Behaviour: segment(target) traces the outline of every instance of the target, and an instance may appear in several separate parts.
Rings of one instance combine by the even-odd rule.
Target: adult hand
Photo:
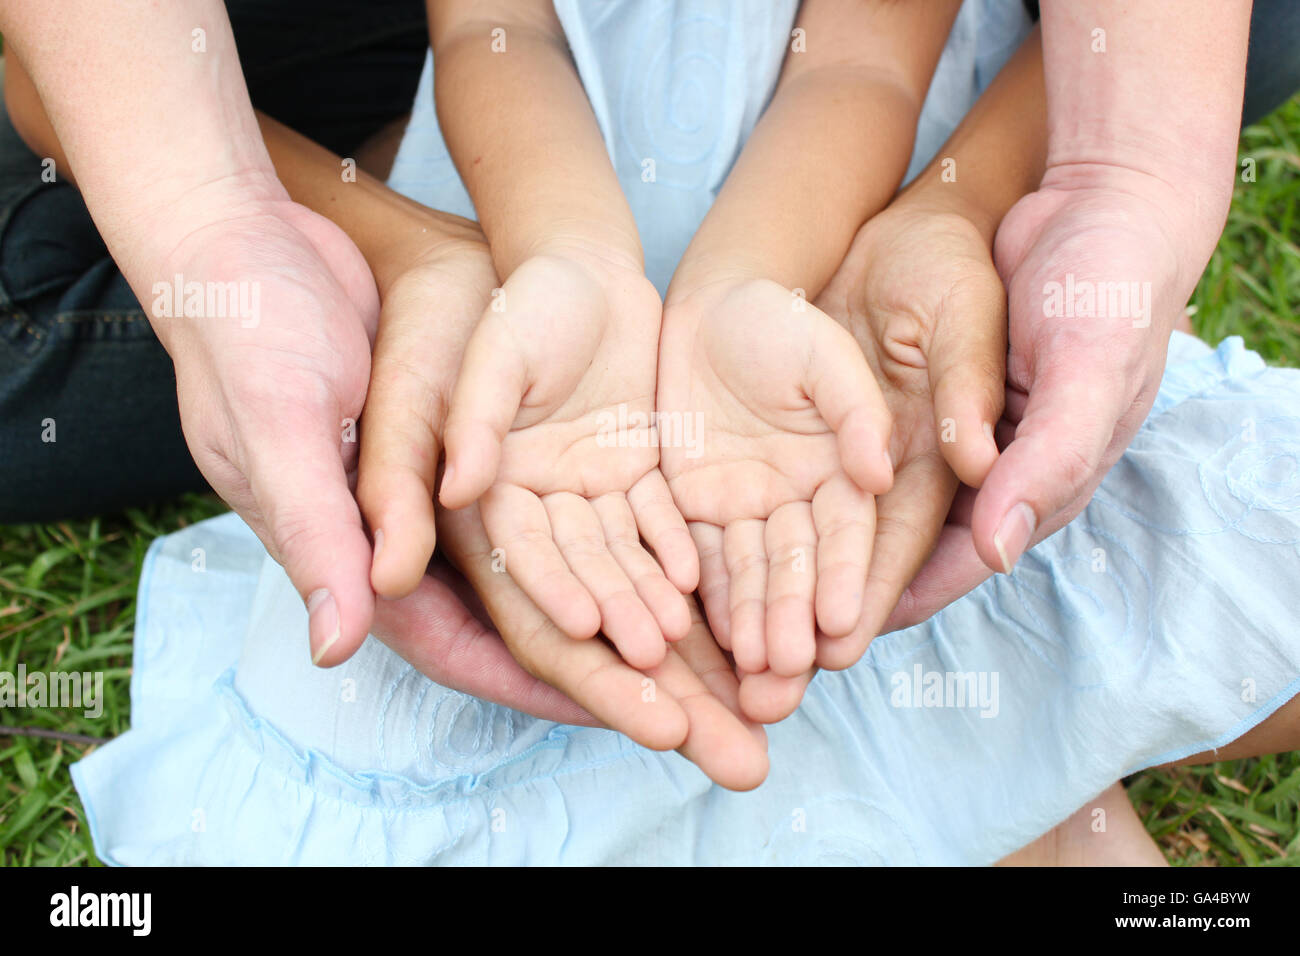
[[[1203,268],[1198,252],[1186,250],[1194,226],[1169,211],[1179,208],[1171,187],[1147,175],[1120,169],[1055,169],[1049,171],[1040,189],[1021,200],[1004,218],[995,242],[995,258],[1008,290],[1010,333],[1005,416],[997,435],[1005,449],[977,494],[960,493],[935,554],[910,587],[886,627],[900,627],[919,622],[979,584],[992,570],[1009,572],[1026,548],[1062,527],[1082,511],[1107,472],[1122,455],[1151,408],[1161,380],[1171,331]]]
[[[337,664],[356,650],[370,627],[374,601],[368,578],[372,554],[348,480],[356,462],[355,426],[366,392],[378,302],[370,270],[349,238],[331,222],[288,200],[264,200],[234,207],[227,215],[187,235],[166,258],[150,306],[155,329],[175,363],[180,414],[186,440],[200,470],[223,499],[250,525],[275,559],[283,565],[309,608],[311,651],[316,663]],[[198,290],[190,313],[166,316],[168,301]]]

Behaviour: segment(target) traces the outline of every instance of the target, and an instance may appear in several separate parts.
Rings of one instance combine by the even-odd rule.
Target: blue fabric
[[[372,638],[348,664],[323,672],[308,663],[305,611],[290,582],[235,515],[227,515],[160,539],[150,549],[140,582],[130,731],[72,768],[101,858],[115,864],[522,863],[799,863],[986,864],[1024,845],[1128,772],[1223,745],[1248,730],[1300,690],[1300,639],[1293,610],[1300,574],[1300,371],[1268,368],[1235,337],[1214,350],[1177,333],[1157,408],[1081,517],[1022,558],[1012,577],[998,576],[922,625],[879,638],[850,671],[818,675],[796,714],[770,730],[771,776],[752,794],[722,791],[682,757],[645,751],[614,732],[555,725],[434,685]]]
[[[745,0],[556,0],[555,6],[612,161],[640,230],[648,277],[663,294],[675,266],[706,213],[773,92],[788,45],[798,4],[796,0],[750,3]],[[953,26],[924,103],[907,179],[927,164],[1030,29],[1029,17],[1019,0],[966,0]],[[432,57],[426,61],[410,122],[389,178],[392,187],[432,207],[475,219],[473,207],[440,134],[434,109]]]

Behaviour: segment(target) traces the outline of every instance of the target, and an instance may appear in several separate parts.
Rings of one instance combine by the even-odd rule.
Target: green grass
[[[1241,165],[1226,229],[1193,296],[1193,326],[1200,337],[1214,344],[1229,335],[1239,335],[1271,364],[1300,366],[1300,95],[1260,123],[1243,131],[1238,158],[1256,160],[1256,182],[1241,182]]]
[[[96,863],[81,805],[66,769],[96,744],[72,738],[112,738],[129,726],[129,681],[136,586],[143,556],[152,539],[223,511],[219,500],[192,495],[173,503],[80,522],[0,528],[0,670],[14,671],[19,661],[34,670],[89,668],[105,670],[107,703],[102,718],[88,721],[79,711],[0,709],[0,859],[7,864],[71,865]],[[1300,103],[1300,96],[1242,136],[1241,155],[1256,160],[1256,182],[1238,182],[1227,229],[1193,298],[1196,333],[1211,343],[1236,333],[1274,364],[1300,365]],[[1144,772],[1129,780],[1129,796],[1171,862],[1183,865],[1300,865],[1300,751],[1209,766]],[[18,726],[69,735],[67,740],[12,735]]]

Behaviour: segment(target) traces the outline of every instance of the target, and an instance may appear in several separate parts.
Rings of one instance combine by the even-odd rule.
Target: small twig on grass
[[[36,727],[14,726],[0,726],[0,736],[28,737],[59,740],[65,742],[89,746],[107,743],[111,738],[98,737],[59,731]]]

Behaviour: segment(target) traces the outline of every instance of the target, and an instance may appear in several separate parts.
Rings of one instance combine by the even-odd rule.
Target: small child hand
[[[745,673],[771,670],[786,677],[801,674],[814,665],[816,628],[832,636],[850,633],[858,621],[875,523],[873,495],[887,491],[891,483],[890,416],[860,349],[847,330],[801,297],[766,279],[716,281],[674,299],[665,311],[658,396],[659,415],[699,416],[703,425],[703,443],[695,449],[664,442],[661,464],[674,498],[688,522],[710,577],[727,579],[726,598],[706,580],[704,595],[711,626]]]
[[[356,497],[375,541],[370,584],[380,596],[392,599],[408,596],[419,584],[433,555],[436,534],[433,499],[445,412],[467,342],[497,280],[488,249],[476,227],[466,224],[463,237],[422,248],[382,293],[382,307],[369,385],[360,427],[361,444]]]
[[[456,510],[476,501],[493,548],[502,549],[507,570],[544,613],[572,638],[589,638],[602,630],[633,668],[657,667],[667,651],[664,641],[684,638],[692,625],[685,595],[696,587],[699,567],[687,531],[658,468],[658,452],[651,427],[660,313],[660,297],[636,265],[582,249],[567,248],[534,255],[516,268],[483,315],[467,348],[446,428],[446,468],[439,495],[442,505]],[[630,432],[606,441],[610,416],[630,423]],[[657,560],[640,543],[643,537],[654,550]]]

